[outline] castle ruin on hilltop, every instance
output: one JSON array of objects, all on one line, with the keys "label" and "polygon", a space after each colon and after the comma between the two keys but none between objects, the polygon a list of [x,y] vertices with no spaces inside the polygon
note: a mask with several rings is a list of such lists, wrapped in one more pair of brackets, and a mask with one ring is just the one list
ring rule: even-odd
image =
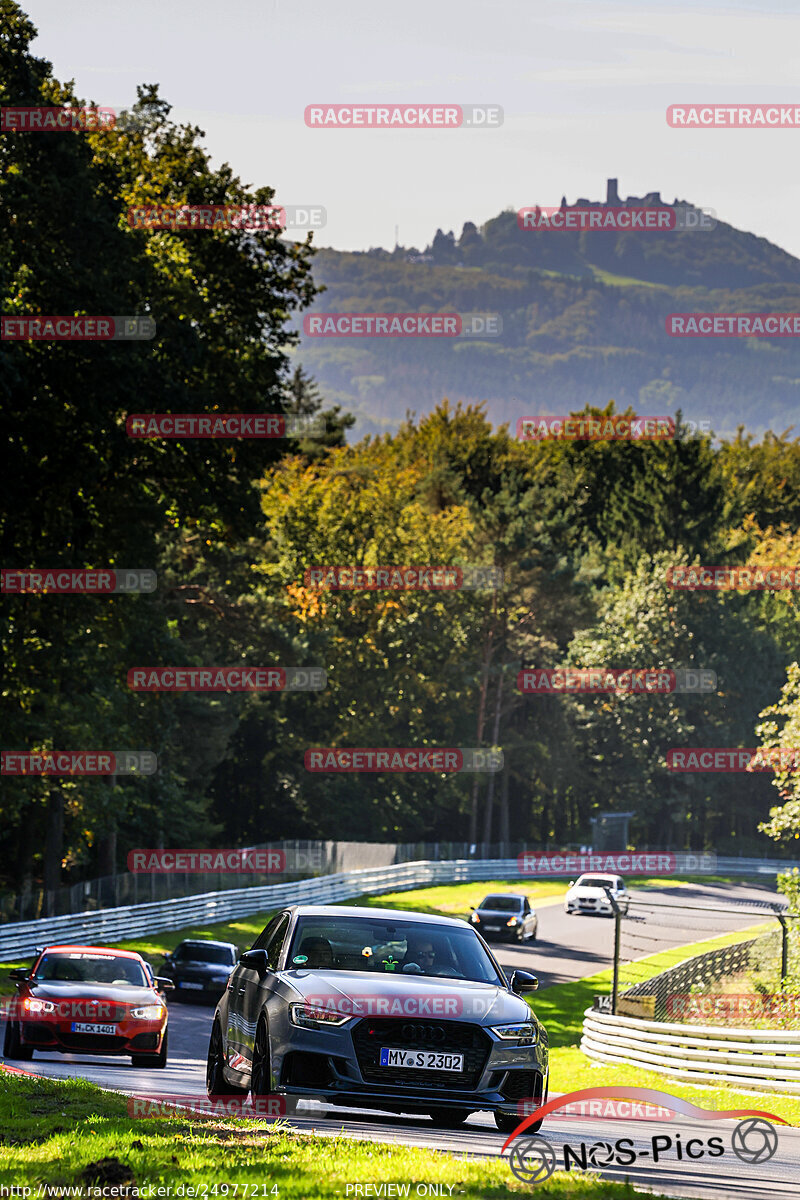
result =
[{"label": "castle ruin on hilltop", "polygon": [[[618,190],[618,179],[610,177],[607,181],[607,194],[606,199],[603,203],[603,207],[651,207],[662,206],[675,207],[681,202],[676,198],[672,205],[668,205],[660,198],[660,192],[651,192],[642,197],[629,196],[624,201],[620,198]],[[584,198],[579,198],[573,207],[595,207],[597,203]],[[562,195],[561,206],[562,210],[568,208],[566,197]]]}]

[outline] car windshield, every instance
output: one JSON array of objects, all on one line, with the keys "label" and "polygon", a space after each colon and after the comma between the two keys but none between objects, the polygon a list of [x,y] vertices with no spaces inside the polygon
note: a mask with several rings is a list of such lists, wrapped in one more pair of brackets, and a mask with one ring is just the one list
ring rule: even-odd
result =
[{"label": "car windshield", "polygon": [[409,921],[402,917],[389,921],[358,917],[308,917],[299,917],[287,958],[287,970],[318,969],[451,978],[503,985],[503,981],[473,930],[467,924],[462,927]]},{"label": "car windshield", "polygon": [[481,909],[500,911],[518,911],[522,906],[522,900],[518,897],[506,895],[488,895],[481,903],[479,907]]},{"label": "car windshield", "polygon": [[83,952],[64,952],[44,955],[37,967],[34,978],[40,981],[94,983],[149,988],[151,984],[141,963],[136,960],[110,954]]},{"label": "car windshield", "polygon": [[201,963],[218,964],[232,966],[235,960],[232,949],[225,947],[205,945],[196,943],[189,943],[178,946],[172,957],[174,961],[189,961]]},{"label": "car windshield", "polygon": [[601,877],[586,876],[578,878],[577,886],[581,886],[605,888],[613,888],[617,885],[615,880],[607,877]]}]

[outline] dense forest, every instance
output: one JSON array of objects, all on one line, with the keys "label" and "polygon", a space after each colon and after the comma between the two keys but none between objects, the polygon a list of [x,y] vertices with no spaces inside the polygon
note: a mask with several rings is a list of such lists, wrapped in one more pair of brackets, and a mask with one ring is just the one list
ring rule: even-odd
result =
[{"label": "dense forest", "polygon": [[528,414],[580,410],[587,404],[604,406],[612,396],[619,406],[656,414],[682,409],[686,417],[731,438],[742,423],[757,434],[793,426],[800,411],[800,354],[795,337],[676,338],[666,334],[666,317],[672,312],[800,312],[800,262],[767,241],[718,221],[713,230],[612,232],[522,231],[513,212],[504,212],[479,230],[469,221],[459,237],[439,231],[422,255],[415,248],[348,253],[323,248],[315,258],[314,277],[326,289],[315,301],[313,312],[387,312],[446,311],[499,314],[503,336],[490,338],[349,339],[302,337],[301,363],[317,378],[327,396],[358,415],[356,433],[394,431],[407,410],[428,411],[445,395],[462,404],[485,402],[490,420],[515,424]]},{"label": "dense forest", "polygon": [[[227,165],[212,169],[199,129],[177,126],[155,88],[140,89],[132,131],[2,137],[0,272],[4,313],[143,314],[157,322],[153,341],[100,343],[2,342],[0,371],[3,421],[14,468],[3,478],[3,566],[154,568],[159,582],[152,595],[4,595],[3,741],[7,749],[145,748],[158,754],[159,771],[149,777],[4,777],[1,819],[4,887],[58,883],[121,869],[130,847],[244,845],[286,838],[527,840],[531,845],[588,842],[592,815],[631,810],[635,845],[752,853],[776,848],[759,826],[780,801],[790,801],[771,828],[786,844],[799,826],[797,773],[675,775],[664,766],[671,747],[798,744],[800,629],[796,591],[675,591],[666,583],[668,568],[687,563],[796,565],[800,560],[800,440],[782,431],[713,441],[682,426],[668,377],[637,410],[677,415],[676,438],[658,443],[521,442],[480,405],[462,404],[425,357],[441,351],[398,341],[381,349],[393,371],[379,386],[397,429],[346,444],[352,416],[298,364],[295,326],[331,275],[331,254],[267,233],[132,230],[125,215],[130,205],[156,203],[270,204],[273,188],[246,189]],[[432,311],[538,310],[534,324],[519,324],[519,348],[466,345],[448,350],[478,390],[511,369],[520,390],[532,384],[531,357],[583,361],[598,409],[612,413],[630,360],[648,359],[649,326],[675,297],[572,279],[527,278],[528,264],[491,278],[444,265],[428,272],[366,256],[348,256],[350,307],[407,306],[394,281],[414,277],[414,301]],[[713,695],[528,696],[516,688],[520,668],[560,664],[712,669],[719,679]],[[506,766],[497,775],[309,774],[303,756],[313,746],[471,747],[501,745]],[[204,695],[131,692],[125,681],[132,666],[321,666],[329,682],[321,692]],[[274,440],[146,440],[127,437],[126,417],[142,412],[318,414],[326,431],[321,437]],[[308,584],[306,570],[317,565],[491,565],[503,569],[504,585],[492,591],[331,591]],[[0,103],[75,104],[79,101],[28,48],[34,30],[18,10],[0,47]],[[783,360],[794,352],[760,345],[729,361],[750,411],[780,411],[800,371]],[[676,386],[711,405],[724,383],[717,368],[685,347]],[[773,272],[748,290],[786,310],[800,306],[777,253]],[[614,351],[597,339],[622,314],[637,351]],[[537,411],[577,411],[553,375],[553,390],[537,388]],[[714,306],[743,307],[741,290],[715,295]],[[334,345],[327,355],[368,355]]]}]

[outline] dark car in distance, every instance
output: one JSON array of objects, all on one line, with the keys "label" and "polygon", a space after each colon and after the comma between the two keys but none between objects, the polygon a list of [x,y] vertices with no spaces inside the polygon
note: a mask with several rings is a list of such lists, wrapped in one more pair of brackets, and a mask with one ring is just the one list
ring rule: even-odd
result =
[{"label": "dark car in distance", "polygon": [[4,1057],[11,1060],[31,1061],[35,1050],[46,1052],[130,1055],[134,1067],[164,1068],[167,1061],[168,1037],[168,1011],[160,992],[172,988],[172,982],[161,977],[152,977],[139,953],[108,948],[78,945],[54,945],[41,950],[31,968],[16,968],[9,973],[17,988],[17,995],[5,1005]]},{"label": "dark car in distance", "polygon": [[488,941],[494,940],[522,942],[535,939],[538,928],[538,919],[526,895],[515,893],[494,894],[486,896],[477,908],[472,909],[469,922]]},{"label": "dark car in distance", "polygon": [[165,959],[161,971],[161,975],[172,980],[175,986],[175,996],[183,999],[190,995],[206,1001],[216,1002],[225,989],[230,975],[238,959],[238,948],[231,943],[202,939],[192,940],[188,939],[181,942]]},{"label": "dark car in distance", "polygon": [[398,1113],[425,1113],[444,1126],[457,1127],[476,1111],[491,1111],[500,1130],[510,1133],[520,1123],[520,1100],[535,1108],[547,1099],[549,1060],[547,1033],[523,997],[539,985],[534,975],[516,970],[508,979],[483,939],[462,920],[384,909],[310,905],[289,907],[276,915],[235,967],[214,1016],[208,1052],[207,1090],[210,1097],[251,1093],[254,1103],[264,1097],[313,1098],[328,1104],[365,1107]]}]

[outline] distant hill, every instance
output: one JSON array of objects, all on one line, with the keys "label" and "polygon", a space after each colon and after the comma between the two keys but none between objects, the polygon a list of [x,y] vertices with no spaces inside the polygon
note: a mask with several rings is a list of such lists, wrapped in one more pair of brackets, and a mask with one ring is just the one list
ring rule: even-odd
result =
[{"label": "distant hill", "polygon": [[[314,260],[314,277],[328,288],[311,311],[403,312],[416,311],[497,312],[503,317],[503,336],[482,341],[435,338],[302,338],[298,358],[316,377],[327,399],[343,404],[359,416],[356,435],[395,427],[409,409],[425,413],[446,396],[452,401],[485,401],[491,420],[512,422],[528,413],[557,413],[615,399],[619,408],[631,404],[640,412],[663,413],[682,407],[685,417],[710,421],[717,434],[732,433],[739,422],[756,432],[800,424],[800,338],[671,338],[664,324],[670,311],[800,312],[800,261],[773,244],[719,221],[713,231],[521,231],[515,212],[504,212],[480,228],[466,222],[459,238],[439,230],[428,247],[348,253],[322,249]],[[662,203],[657,193],[617,203],[644,207]],[[617,202],[611,180],[607,199]]]}]

